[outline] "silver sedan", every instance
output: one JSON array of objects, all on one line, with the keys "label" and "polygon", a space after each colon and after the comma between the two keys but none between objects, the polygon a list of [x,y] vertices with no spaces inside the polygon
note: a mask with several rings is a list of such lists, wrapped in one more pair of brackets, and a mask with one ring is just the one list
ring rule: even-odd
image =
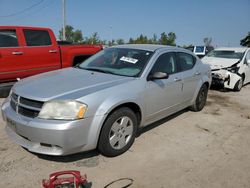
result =
[{"label": "silver sedan", "polygon": [[97,148],[104,156],[117,156],[128,150],[133,143],[138,130],[176,112],[188,107],[194,111],[202,110],[206,102],[207,95],[211,80],[210,66],[204,64],[191,52],[181,48],[158,45],[123,45],[104,49],[76,67],[50,72],[24,79],[15,84],[9,96],[2,105],[2,115],[7,124],[6,131],[11,139],[22,146],[33,152],[50,155],[66,155]]}]

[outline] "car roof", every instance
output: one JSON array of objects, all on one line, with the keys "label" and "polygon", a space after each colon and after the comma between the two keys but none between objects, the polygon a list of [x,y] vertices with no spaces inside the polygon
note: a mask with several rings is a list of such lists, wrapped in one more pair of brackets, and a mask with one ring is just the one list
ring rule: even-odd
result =
[{"label": "car roof", "polygon": [[123,45],[119,45],[111,47],[113,48],[125,48],[134,49],[143,50],[152,51],[152,52],[157,50],[160,49],[166,49],[168,50],[179,49],[181,48],[171,46],[163,45],[147,44],[127,44]]},{"label": "car roof", "polygon": [[221,48],[216,48],[215,51],[218,51],[216,50],[221,51],[233,51],[240,52],[244,52],[249,48],[245,47],[219,47]]},{"label": "car roof", "polygon": [[38,30],[51,30],[52,32],[52,29],[45,27],[40,27],[26,26],[18,26],[12,25],[14,26],[8,26],[0,25],[0,29],[3,30],[1,29],[6,30],[10,30],[23,29]]}]

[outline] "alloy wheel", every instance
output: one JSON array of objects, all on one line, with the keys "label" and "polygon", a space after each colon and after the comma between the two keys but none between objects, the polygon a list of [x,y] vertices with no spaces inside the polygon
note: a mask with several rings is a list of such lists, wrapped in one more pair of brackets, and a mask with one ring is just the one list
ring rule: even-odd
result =
[{"label": "alloy wheel", "polygon": [[112,148],[118,150],[116,149],[121,149],[126,146],[129,142],[132,136],[133,132],[133,124],[132,120],[128,117],[127,116],[123,116],[116,120],[111,127],[109,134],[109,141]]}]

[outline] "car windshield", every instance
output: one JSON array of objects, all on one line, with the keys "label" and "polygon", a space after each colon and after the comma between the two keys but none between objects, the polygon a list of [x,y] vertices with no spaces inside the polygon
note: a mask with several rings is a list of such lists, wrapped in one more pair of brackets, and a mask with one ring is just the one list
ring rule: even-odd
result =
[{"label": "car windshield", "polygon": [[94,55],[79,65],[78,67],[82,69],[93,71],[101,72],[111,74],[119,75],[124,76],[135,77],[139,77],[151,56],[153,52],[142,50],[135,49],[115,48],[107,48],[103,50]]},{"label": "car windshield", "polygon": [[244,52],[240,52],[225,50],[214,50],[207,54],[207,57],[215,57],[222,58],[237,59],[242,59],[244,55]]},{"label": "car windshield", "polygon": [[195,53],[203,53],[205,51],[205,47],[203,46],[196,46],[195,51]]}]

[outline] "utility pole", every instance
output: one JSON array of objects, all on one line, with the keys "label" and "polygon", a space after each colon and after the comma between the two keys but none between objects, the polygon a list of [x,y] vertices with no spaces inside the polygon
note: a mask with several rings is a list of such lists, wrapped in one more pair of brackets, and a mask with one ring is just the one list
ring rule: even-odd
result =
[{"label": "utility pole", "polygon": [[110,27],[110,39],[111,37],[110,42],[110,46],[114,45],[113,44],[113,40],[112,37],[113,39],[112,32],[112,25],[110,25],[109,29]]},{"label": "utility pole", "polygon": [[65,29],[66,25],[66,21],[65,16],[66,18],[65,11],[65,0],[62,0],[62,12],[63,26],[63,41],[66,41],[66,30]]}]

